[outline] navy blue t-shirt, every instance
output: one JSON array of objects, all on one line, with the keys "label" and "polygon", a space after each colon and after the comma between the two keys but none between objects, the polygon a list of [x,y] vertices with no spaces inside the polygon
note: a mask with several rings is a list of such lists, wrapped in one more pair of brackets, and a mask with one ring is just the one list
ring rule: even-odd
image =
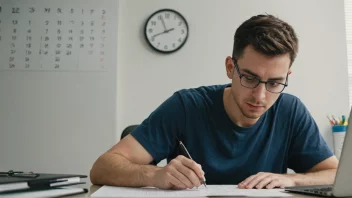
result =
[{"label": "navy blue t-shirt", "polygon": [[288,167],[298,173],[306,172],[320,162],[333,155],[326,143],[320,134],[317,125],[306,108],[298,98],[288,94],[282,93],[272,107],[265,112],[253,126],[244,128],[233,123],[225,111],[223,100],[224,88],[231,85],[215,85],[189,89],[184,89],[176,92],[148,116],[131,134],[151,155],[156,163],[166,158],[168,162],[177,156],[178,141],[181,140],[185,145],[194,161],[201,164],[208,184],[237,184],[250,176],[259,172],[286,173]]}]

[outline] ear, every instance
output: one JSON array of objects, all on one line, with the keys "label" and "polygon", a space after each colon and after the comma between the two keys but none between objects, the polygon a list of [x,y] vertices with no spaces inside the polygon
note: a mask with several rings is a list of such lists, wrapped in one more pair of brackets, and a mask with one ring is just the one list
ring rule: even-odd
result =
[{"label": "ear", "polygon": [[289,75],[293,72],[291,71],[293,70],[289,69],[288,74]]},{"label": "ear", "polygon": [[234,64],[231,56],[227,56],[225,60],[226,72],[227,75],[229,79],[232,79],[234,70]]}]

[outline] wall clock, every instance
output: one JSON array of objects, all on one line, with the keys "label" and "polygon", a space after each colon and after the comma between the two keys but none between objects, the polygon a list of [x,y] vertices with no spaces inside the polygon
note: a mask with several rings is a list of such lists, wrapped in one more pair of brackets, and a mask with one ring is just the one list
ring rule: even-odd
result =
[{"label": "wall clock", "polygon": [[185,18],[178,12],[174,10],[170,9],[162,9],[157,11],[150,15],[145,24],[144,33],[148,44],[155,50],[162,53],[171,53],[181,49],[186,42],[189,34],[189,29],[188,24]]}]

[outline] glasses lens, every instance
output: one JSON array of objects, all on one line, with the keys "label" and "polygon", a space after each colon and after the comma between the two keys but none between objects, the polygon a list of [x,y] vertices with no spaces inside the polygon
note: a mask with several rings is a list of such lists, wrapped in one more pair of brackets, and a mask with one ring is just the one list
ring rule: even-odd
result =
[{"label": "glasses lens", "polygon": [[255,77],[251,76],[247,76],[243,75],[241,79],[241,82],[242,86],[249,88],[255,88],[259,83],[259,79]]},{"label": "glasses lens", "polygon": [[[260,82],[261,81],[257,78],[252,76],[247,76],[243,75],[240,82],[241,82],[241,85],[248,88],[254,88],[258,86]],[[274,93],[280,93],[284,90],[285,86],[285,85],[275,82],[270,82],[270,81],[266,83],[266,87],[267,91]]]},{"label": "glasses lens", "polygon": [[266,88],[269,92],[278,93],[279,93],[283,91],[285,87],[285,85],[277,83],[273,83],[269,82],[266,84]]}]

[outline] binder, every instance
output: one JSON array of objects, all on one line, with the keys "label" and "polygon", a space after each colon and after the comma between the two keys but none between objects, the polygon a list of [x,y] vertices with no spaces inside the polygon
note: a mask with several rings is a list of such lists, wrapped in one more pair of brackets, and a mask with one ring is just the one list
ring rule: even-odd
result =
[{"label": "binder", "polygon": [[27,177],[5,176],[0,176],[0,193],[15,191],[26,190],[36,190],[53,188],[58,187],[74,185],[78,184],[82,184],[86,183],[82,181],[82,178],[86,178],[86,175],[66,174],[56,174],[40,173],[36,173],[37,177]]},{"label": "binder", "polygon": [[75,188],[63,187],[61,188],[54,188],[38,190],[17,191],[14,192],[0,193],[0,197],[3,198],[45,198],[58,197],[75,195],[84,193],[88,193],[88,189],[82,188]]}]

